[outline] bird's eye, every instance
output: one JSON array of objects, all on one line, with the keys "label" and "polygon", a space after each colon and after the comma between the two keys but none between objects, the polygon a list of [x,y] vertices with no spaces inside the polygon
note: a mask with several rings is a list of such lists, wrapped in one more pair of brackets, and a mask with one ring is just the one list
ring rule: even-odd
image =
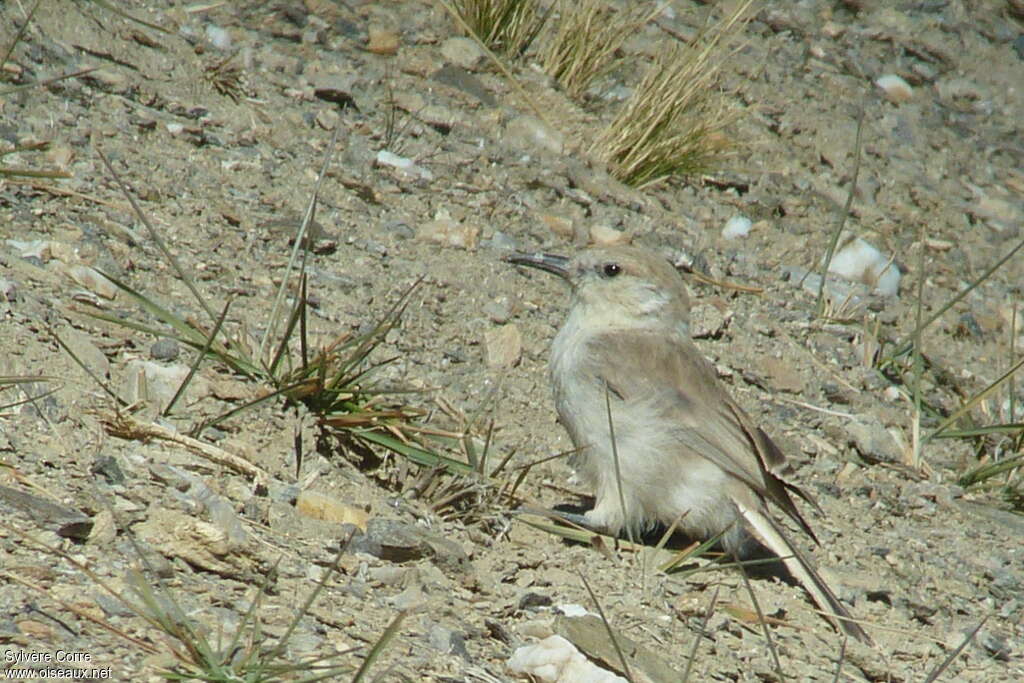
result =
[{"label": "bird's eye", "polygon": [[606,277],[615,277],[621,273],[621,266],[615,263],[608,263],[603,266],[603,272]]}]

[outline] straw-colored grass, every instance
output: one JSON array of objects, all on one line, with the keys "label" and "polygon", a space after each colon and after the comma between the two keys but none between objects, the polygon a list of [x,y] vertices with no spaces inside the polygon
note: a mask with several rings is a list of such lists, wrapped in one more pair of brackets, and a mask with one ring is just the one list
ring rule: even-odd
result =
[{"label": "straw-colored grass", "polygon": [[690,45],[672,44],[665,47],[651,64],[641,82],[615,118],[598,136],[591,148],[592,154],[609,165],[609,169],[616,178],[631,186],[643,188],[674,176],[691,176],[709,171],[735,146],[724,130],[739,117],[739,111],[731,106],[717,88],[721,67],[729,53],[729,40],[743,25],[752,1],[748,1],[737,6],[729,16],[706,31]]},{"label": "straw-colored grass", "polygon": [[626,11],[615,11],[599,0],[559,0],[557,7],[558,17],[553,34],[548,36],[540,56],[544,71],[555,79],[571,98],[580,99],[593,82],[608,71],[614,64],[616,54],[628,38],[634,35],[661,10],[661,6],[646,4],[638,5]]},{"label": "straw-colored grass", "polygon": [[512,57],[520,57],[527,51],[543,28],[548,15],[537,0],[451,0],[451,7],[458,15],[473,33],[475,38],[492,51]]}]

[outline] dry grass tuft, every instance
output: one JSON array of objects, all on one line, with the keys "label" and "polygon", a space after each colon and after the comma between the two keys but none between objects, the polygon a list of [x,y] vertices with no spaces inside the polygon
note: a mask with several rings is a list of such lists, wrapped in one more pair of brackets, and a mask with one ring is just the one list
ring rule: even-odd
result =
[{"label": "dry grass tuft", "polygon": [[579,99],[594,80],[608,71],[612,66],[616,53],[627,39],[638,31],[661,11],[661,6],[642,5],[618,13],[599,0],[558,0],[559,19],[557,28],[542,49],[541,59],[544,71],[557,80],[571,98]]},{"label": "dry grass tuft", "polygon": [[720,70],[728,54],[728,41],[743,25],[752,0],[741,4],[720,23],[706,31],[690,45],[670,45],[661,52],[651,65],[639,86],[612,122],[598,137],[591,149],[592,154],[608,164],[613,175],[628,185],[643,188],[673,176],[707,173],[734,145],[723,131],[739,117],[739,112],[728,104],[716,87]]},{"label": "dry grass tuft", "polygon": [[538,0],[451,0],[451,7],[482,44],[495,52],[517,57],[524,54],[542,30],[549,13],[542,9]]}]

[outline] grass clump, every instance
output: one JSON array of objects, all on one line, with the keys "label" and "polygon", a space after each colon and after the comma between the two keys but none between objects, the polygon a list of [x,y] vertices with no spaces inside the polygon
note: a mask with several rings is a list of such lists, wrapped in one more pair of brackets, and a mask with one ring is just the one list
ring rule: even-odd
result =
[{"label": "grass clump", "polygon": [[593,155],[608,164],[611,172],[617,179],[631,186],[643,188],[673,176],[685,176],[707,172],[733,146],[722,131],[738,117],[738,112],[729,106],[716,88],[720,70],[725,58],[726,42],[742,25],[751,4],[749,0],[740,5],[718,25],[704,32],[690,45],[669,45],[662,50],[648,69],[640,84],[615,118],[597,138],[590,151]]},{"label": "grass clump", "polygon": [[[320,430],[320,446],[336,442],[347,452],[368,455],[375,446],[402,456],[419,465],[438,467],[459,475],[474,471],[468,463],[446,456],[429,443],[423,427],[414,423],[424,413],[399,401],[400,390],[377,386],[371,375],[391,360],[375,361],[370,357],[397,324],[416,287],[415,283],[366,333],[343,333],[317,349],[307,328],[307,300],[305,266],[309,253],[308,227],[313,221],[318,194],[331,155],[325,161],[304,218],[294,239],[292,256],[261,338],[252,337],[244,326],[228,331],[230,299],[217,311],[199,291],[188,271],[176,258],[101,151],[99,156],[120,187],[173,271],[192,294],[199,308],[192,313],[181,315],[151,296],[110,274],[103,274],[129,299],[149,315],[154,322],[140,322],[99,311],[90,311],[91,317],[155,336],[172,338],[197,351],[191,370],[161,414],[168,417],[203,362],[208,362],[265,388],[257,398],[193,426],[191,435],[198,437],[204,429],[270,400],[283,398],[287,404],[304,406],[315,418]],[[108,394],[116,397],[115,392],[105,387]],[[121,407],[128,403],[117,397]],[[292,304],[285,304],[290,293]]]},{"label": "grass clump", "polygon": [[560,0],[557,4],[559,15],[558,25],[541,51],[541,60],[544,71],[558,81],[571,98],[580,99],[593,81],[612,68],[616,54],[628,38],[636,33],[660,11],[662,7],[643,4],[626,11],[615,11],[599,0]]},{"label": "grass clump", "polygon": [[516,57],[522,56],[529,48],[543,28],[549,13],[542,9],[538,0],[451,0],[451,8],[462,20],[477,40],[494,52]]},{"label": "grass clump", "polygon": [[272,567],[262,585],[252,588],[252,598],[235,628],[208,637],[204,628],[187,614],[173,593],[152,577],[154,572],[133,536],[128,536],[139,561],[126,572],[127,590],[121,590],[94,570],[79,556],[37,540],[29,533],[6,522],[0,522],[0,528],[37,547],[41,552],[67,564],[84,575],[92,585],[115,600],[165,638],[161,645],[134,635],[78,603],[68,603],[53,595],[44,587],[22,576],[15,570],[0,570],[0,576],[54,601],[66,611],[118,637],[150,656],[159,656],[150,663],[156,666],[155,676],[167,681],[205,681],[213,683],[276,683],[286,681],[350,680],[354,683],[363,680],[396,636],[407,612],[399,612],[365,655],[358,669],[349,657],[365,649],[359,647],[298,657],[292,650],[292,637],[338,570],[338,563],[347,546],[347,540],[342,541],[331,563],[313,588],[295,607],[294,613],[281,633],[273,637],[264,625],[261,613],[263,596],[270,593],[277,566]]}]

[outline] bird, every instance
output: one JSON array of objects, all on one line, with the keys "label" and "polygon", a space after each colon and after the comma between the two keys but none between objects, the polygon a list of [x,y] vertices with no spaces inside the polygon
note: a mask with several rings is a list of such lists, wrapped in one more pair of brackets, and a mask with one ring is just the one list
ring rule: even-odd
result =
[{"label": "bird", "polygon": [[820,511],[812,497],[787,480],[786,456],[725,390],[712,367],[692,342],[689,327],[690,301],[685,282],[675,268],[657,252],[638,246],[623,245],[586,248],[571,258],[549,253],[514,252],[505,258],[513,264],[539,269],[557,275],[569,284],[572,294],[569,310],[551,345],[549,373],[558,415],[576,450],[570,462],[579,480],[594,491],[595,506],[582,516],[586,526],[617,536],[625,530],[639,534],[657,524],[673,526],[688,536],[708,539],[720,534],[724,550],[739,558],[754,538],[777,556],[839,630],[868,645],[873,642],[770,513],[769,502],[819,545],[818,539],[789,494],[793,494]]}]

